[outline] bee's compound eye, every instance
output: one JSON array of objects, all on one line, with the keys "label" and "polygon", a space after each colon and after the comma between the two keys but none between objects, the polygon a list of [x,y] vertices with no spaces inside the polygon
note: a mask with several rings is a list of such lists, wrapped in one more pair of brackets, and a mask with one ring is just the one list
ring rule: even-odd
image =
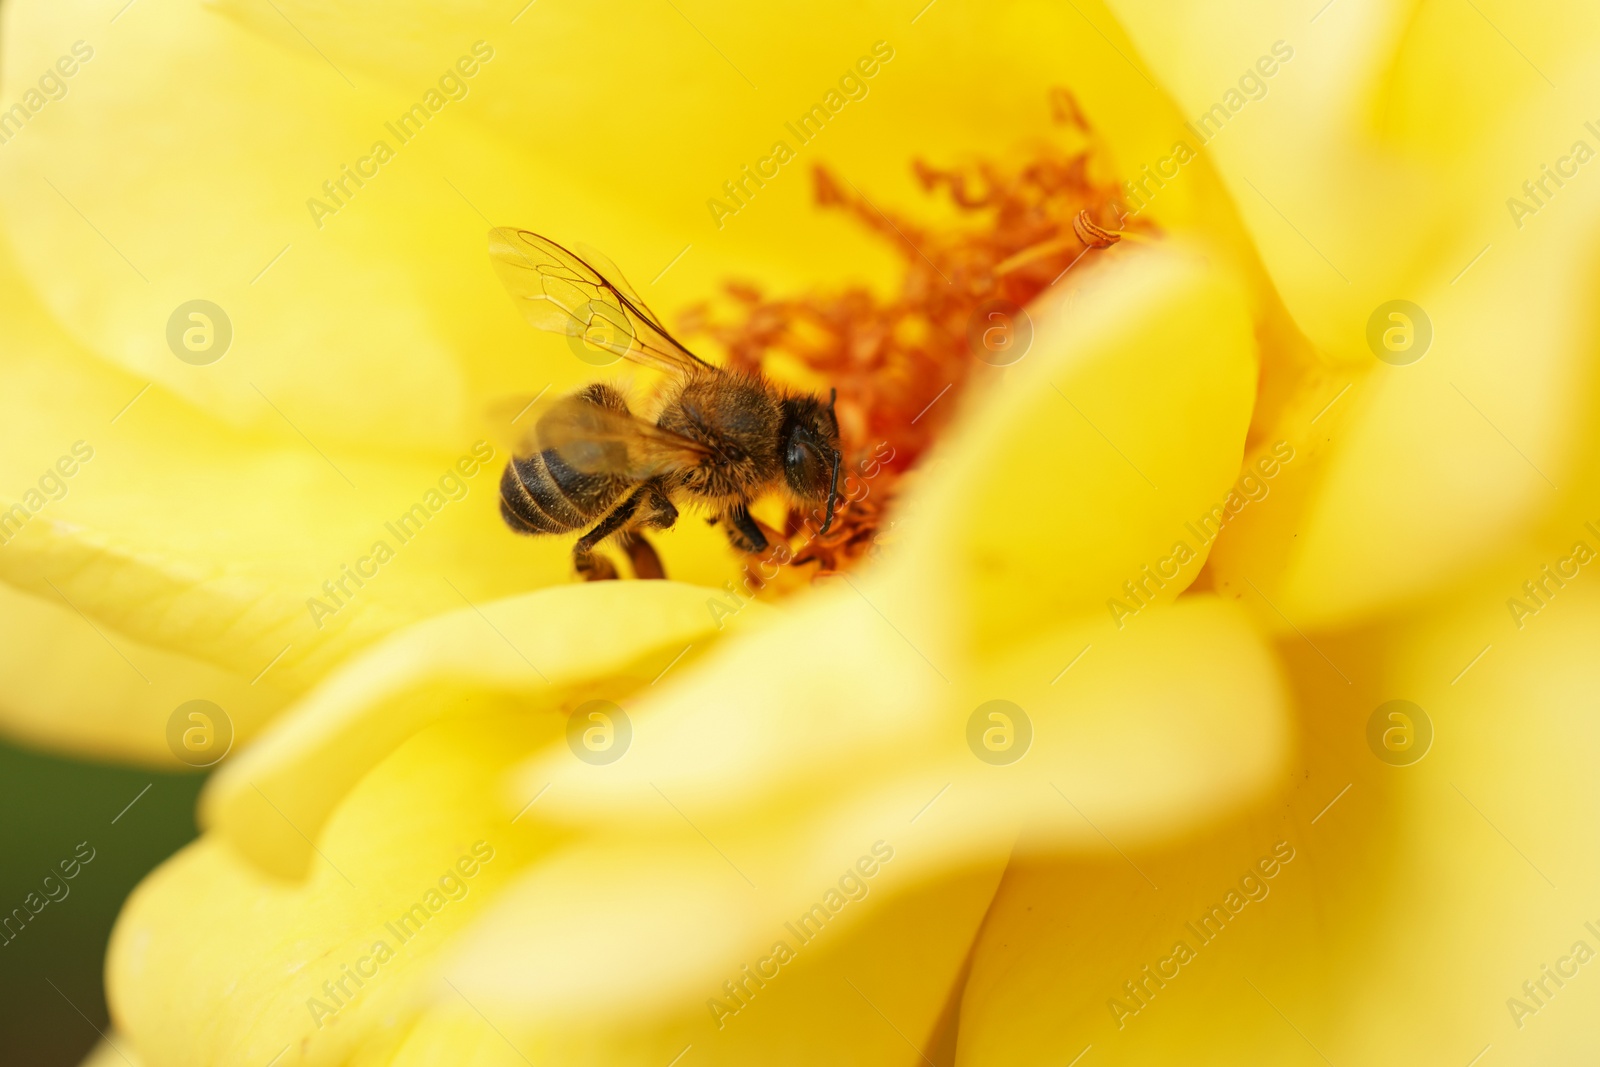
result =
[{"label": "bee's compound eye", "polygon": [[810,497],[827,490],[828,471],[817,450],[808,442],[801,440],[791,440],[785,451],[785,473],[790,487],[799,494]]},{"label": "bee's compound eye", "polygon": [[808,442],[798,440],[790,443],[786,451],[786,465],[801,481],[812,481],[822,466],[817,450]]}]

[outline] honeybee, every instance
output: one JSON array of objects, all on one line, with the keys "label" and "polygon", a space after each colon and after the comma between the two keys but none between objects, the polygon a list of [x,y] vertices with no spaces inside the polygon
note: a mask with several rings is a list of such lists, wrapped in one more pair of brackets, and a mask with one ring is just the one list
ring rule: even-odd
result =
[{"label": "honeybee", "polygon": [[838,497],[841,454],[833,391],[825,404],[816,395],[785,391],[758,374],[731,372],[704,362],[673,338],[617,271],[607,263],[610,278],[585,259],[544,236],[504,226],[489,232],[490,256],[499,277],[531,326],[575,339],[671,377],[653,422],[631,412],[624,394],[607,383],[595,383],[553,404],[536,419],[532,445],[515,454],[503,472],[500,488],[502,518],[516,533],[557,536],[587,528],[573,545],[574,567],[585,580],[616,578],[615,567],[594,549],[608,538],[617,537],[638,577],[663,577],[660,561],[642,531],[673,527],[682,501],[709,509],[737,550],[764,551],[769,541],[748,510],[751,500],[777,489],[801,506],[826,507],[821,533],[831,526]]}]

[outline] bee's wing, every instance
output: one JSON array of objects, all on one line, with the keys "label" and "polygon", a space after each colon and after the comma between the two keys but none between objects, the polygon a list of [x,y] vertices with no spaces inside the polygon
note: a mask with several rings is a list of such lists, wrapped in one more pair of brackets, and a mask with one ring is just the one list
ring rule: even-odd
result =
[{"label": "bee's wing", "polygon": [[495,445],[506,448],[514,455],[525,456],[537,450],[535,429],[539,416],[555,403],[545,395],[550,391],[548,386],[536,394],[509,394],[500,396],[486,403],[482,410],[483,431]]},{"label": "bee's wing", "polygon": [[602,406],[574,395],[554,403],[537,421],[534,437],[540,449],[553,450],[563,462],[581,472],[615,474],[639,481],[703,462],[712,453],[708,447],[692,439],[661,428],[629,413]]},{"label": "bee's wing", "polygon": [[693,373],[713,369],[674,339],[623,280],[611,280],[586,259],[547,238],[526,230],[502,227],[489,230],[490,258],[500,279],[529,323],[538,329],[583,338],[598,320],[622,335],[610,341],[588,341],[634,362],[676,374]]}]

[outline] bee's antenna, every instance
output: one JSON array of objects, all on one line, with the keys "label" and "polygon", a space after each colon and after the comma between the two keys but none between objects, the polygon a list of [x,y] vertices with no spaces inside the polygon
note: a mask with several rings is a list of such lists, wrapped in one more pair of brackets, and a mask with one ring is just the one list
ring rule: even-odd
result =
[{"label": "bee's antenna", "polygon": [[839,471],[842,457],[839,451],[835,449],[833,461],[829,496],[825,520],[819,531],[819,535],[826,533],[830,526],[834,515],[837,496],[838,480]]},{"label": "bee's antenna", "polygon": [[832,412],[834,408],[837,392],[836,388],[830,388],[830,400],[826,410]]}]

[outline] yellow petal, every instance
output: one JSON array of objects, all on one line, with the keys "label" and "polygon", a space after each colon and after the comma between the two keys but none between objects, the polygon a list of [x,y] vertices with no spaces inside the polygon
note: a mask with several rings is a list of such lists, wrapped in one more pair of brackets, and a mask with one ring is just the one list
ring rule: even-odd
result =
[{"label": "yellow petal", "polygon": [[[1310,460],[1286,468],[1275,503],[1248,508],[1213,554],[1218,588],[1243,595],[1269,620],[1281,614],[1303,628],[1339,626],[1416,601],[1517,543],[1562,504],[1558,489],[1572,487],[1597,442],[1592,427],[1592,320],[1584,277],[1593,253],[1573,246],[1577,234],[1593,233],[1600,197],[1570,204],[1576,229],[1533,227],[1486,258],[1455,286],[1446,277],[1426,282],[1418,297],[1434,324],[1434,348],[1420,362],[1331,377],[1319,396],[1274,430]],[[1527,354],[1508,362],[1508,352]]]},{"label": "yellow petal", "polygon": [[[1158,848],[1129,846],[1109,831],[1110,846],[1093,856],[1051,856],[1030,839],[1020,844],[976,944],[963,1000],[957,1064],[1061,1064],[1086,1053],[1111,1064],[1237,1062],[1320,1063],[1293,1027],[1299,1027],[1335,1064],[1352,1054],[1321,1015],[1283,997],[1283,972],[1312,977],[1329,962],[1313,918],[1320,861],[1298,827],[1269,808]],[[1248,982],[1286,1010],[1289,1026]],[[1230,891],[1238,913],[1227,911]],[[1246,897],[1241,880],[1257,898]]]},{"label": "yellow petal", "polygon": [[[1294,417],[1278,422],[1270,409],[1258,431],[1326,455],[1289,473],[1277,504],[1248,514],[1217,553],[1218,586],[1253,603],[1274,626],[1334,627],[1415,601],[1483,562],[1538,524],[1594,446],[1591,352],[1594,328],[1586,287],[1600,215],[1600,185],[1577,178],[1556,186],[1541,167],[1559,164],[1577,174],[1576,141],[1595,151],[1586,111],[1558,104],[1551,83],[1567,86],[1573,101],[1593,92],[1600,23],[1580,5],[1549,8],[1506,28],[1502,16],[1466,5],[1404,11],[1377,6],[1330,8],[1309,25],[1242,5],[1154,4],[1115,2],[1134,42],[1200,134],[1292,316],[1326,362]],[[1421,307],[1413,326],[1432,331],[1431,348],[1400,355],[1422,361],[1390,366],[1370,339],[1391,323],[1384,308],[1399,298]],[[1258,55],[1274,73],[1261,78],[1249,66]],[[1523,186],[1529,180],[1546,183],[1531,199]]]},{"label": "yellow petal", "polygon": [[[1228,271],[1208,262],[1200,249],[1174,241],[1147,247],[1118,248],[1064,305],[1041,302],[1036,347],[921,472],[926,489],[905,504],[906,523],[921,526],[923,553],[904,569],[906,598],[955,597],[951,615],[971,631],[971,656],[987,656],[1013,643],[1017,635],[1062,614],[1099,613],[1109,638],[1146,604],[1170,602],[1192,581],[1208,553],[1216,524],[1212,511],[1227,502],[1239,469],[1256,386],[1257,360],[1246,288]],[[907,608],[912,619],[933,607]]]},{"label": "yellow petal", "polygon": [[[169,722],[183,704],[202,698],[225,710],[229,744],[253,736],[289,699],[268,674],[257,682],[176,652],[149,647],[88,620],[57,597],[53,602],[0,584],[0,727],[10,737],[43,748],[104,759],[116,759],[169,768],[212,763],[213,750],[191,754],[169,741]],[[220,759],[227,749],[215,749]]]},{"label": "yellow petal", "polygon": [[494,712],[422,731],[367,777],[317,840],[321,856],[306,882],[290,884],[271,879],[238,858],[225,841],[210,836],[188,847],[141,884],[129,900],[112,935],[106,981],[113,1015],[147,1063],[268,1062],[291,1045],[299,1063],[342,1064],[356,1049],[392,1042],[451,940],[549,840],[529,827],[509,827],[498,788],[498,769],[559,732],[555,719]]},{"label": "yellow petal", "polygon": [[[274,683],[291,692],[303,688],[349,652],[413,620],[512,591],[567,580],[570,566],[565,545],[511,536],[497,514],[497,479],[502,458],[487,441],[460,440],[450,451],[382,456],[322,450],[305,439],[264,438],[226,427],[147,382],[105,366],[67,339],[16,284],[0,286],[14,348],[7,353],[0,433],[10,483],[26,487],[1,528],[0,577],[13,586],[82,613],[117,643],[118,633],[143,645],[209,663],[251,680],[271,669]],[[73,410],[32,400],[64,392],[77,398]]]},{"label": "yellow petal", "polygon": [[1416,11],[1373,4],[1319,12],[1315,24],[1246,3],[1154,3],[1149,0],[1111,0],[1111,5],[1158,80],[1171,92],[1227,184],[1275,282],[1303,331],[1327,354],[1354,365],[1369,365],[1364,326],[1373,307],[1398,295],[1417,299],[1417,283],[1453,277],[1488,242],[1513,240],[1504,201],[1551,151],[1582,135],[1583,112],[1551,106],[1553,78],[1573,91],[1594,78],[1591,58],[1600,36],[1600,22],[1580,4],[1555,5],[1533,19],[1522,19],[1508,38],[1485,12],[1453,7]]},{"label": "yellow petal", "polygon": [[[650,740],[600,777],[556,753],[545,754],[520,773],[519,794],[552,787],[539,818],[586,826],[618,823],[660,828],[677,817],[657,802],[655,791],[692,795],[716,813],[708,824],[733,834],[774,819],[843,817],[865,805],[919,805],[943,786],[956,782],[965,806],[984,806],[999,823],[1044,800],[1064,812],[1062,792],[1131,836],[1156,838],[1235,806],[1273,781],[1285,755],[1284,700],[1274,660],[1241,610],[1212,596],[1190,597],[1152,613],[1121,637],[1103,641],[1090,620],[1074,619],[1038,638],[1019,640],[1013,653],[947,685],[869,602],[877,590],[873,585],[819,598],[783,621],[718,649],[701,667],[639,708],[651,720]],[[978,757],[970,723],[981,703],[1005,698],[1022,711],[1017,760],[991,764]],[[1063,841],[1099,843],[1093,827],[1069,820],[1058,822]],[[955,857],[970,845],[951,829],[938,848]],[[828,664],[821,677],[809,665]]]},{"label": "yellow petal", "polygon": [[[410,451],[448,449],[475,432],[488,398],[580,382],[593,371],[554,340],[539,352],[562,355],[533,361],[531,337],[493,279],[484,248],[485,213],[505,211],[524,165],[516,152],[475,130],[472,97],[446,106],[408,143],[387,129],[416,99],[372,85],[359,94],[328,64],[273,48],[196,3],[159,11],[130,10],[115,23],[116,37],[85,42],[92,54],[65,83],[68,93],[5,145],[0,213],[29,282],[79,343],[144,381],[154,380],[227,422],[293,439]],[[20,96],[101,13],[96,5],[26,3],[7,6],[6,99]],[[214,339],[186,357],[189,301],[210,300]],[[438,57],[441,70],[472,44],[464,39]],[[117,182],[102,181],[107,158],[117,160]],[[231,342],[221,348],[221,319],[231,323]],[[315,203],[339,205],[333,215],[313,209]],[[346,177],[346,166],[367,172],[367,179]]]},{"label": "yellow petal", "polygon": [[[880,835],[896,849],[896,876],[924,886],[1003,853],[1016,827],[1043,807],[1052,845],[1100,850],[1108,834],[1126,844],[1163,838],[1247,803],[1275,781],[1284,756],[1283,699],[1273,661],[1238,608],[1202,596],[1157,610],[1128,634],[1063,672],[1057,641],[1031,643],[991,672],[945,685],[870,603],[877,585],[818,595],[782,621],[722,645],[696,670],[637,706],[635,741],[625,760],[599,768],[577,764],[566,753],[542,753],[517,775],[517,794],[543,797],[525,818],[581,833],[618,869],[633,857],[655,873],[645,878],[581,877],[594,860],[549,861],[473,935],[461,979],[518,1017],[553,1018],[577,1012],[601,993],[650,1005],[709,978],[725,960],[763,949],[767,932],[804,910],[831,870]],[[1014,760],[985,758],[972,724],[981,701],[1014,697],[1033,733]],[[577,962],[546,947],[562,940],[561,918],[598,884],[607,885],[605,910],[616,926]],[[622,959],[642,937],[655,946],[649,969]],[[663,841],[677,842],[676,855],[659,853]]]},{"label": "yellow petal", "polygon": [[[443,989],[435,1011],[459,1022],[453,1027],[429,1020],[425,1048],[466,1018],[463,1001],[495,1023],[523,1054],[557,1062],[669,1061],[690,1045],[706,1063],[771,1062],[776,1049],[789,1049],[790,1062],[831,1062],[857,1055],[865,1062],[913,1062],[930,1042],[1004,864],[1005,845],[997,840],[958,874],[936,877],[915,858],[936,830],[906,825],[904,815],[890,822],[861,821],[826,839],[789,838],[790,851],[807,857],[763,874],[756,841],[702,838],[685,822],[653,843],[599,841],[552,858],[530,874],[466,940],[462,954],[442,965],[456,989]],[[748,864],[753,886],[730,867],[716,848]],[[494,949],[507,936],[520,948],[540,945],[534,956]],[[608,989],[611,1004],[629,1004],[625,1022],[602,1007]],[[573,914],[603,916],[598,925],[572,922]]]},{"label": "yellow petal", "polygon": [[[1585,978],[1600,944],[1592,890],[1600,873],[1592,851],[1571,846],[1596,834],[1592,657],[1584,652],[1600,619],[1600,592],[1581,577],[1558,590],[1519,632],[1491,584],[1464,589],[1429,616],[1319,647],[1353,677],[1353,686],[1329,685],[1318,650],[1286,646],[1301,700],[1300,727],[1306,739],[1284,792],[1212,832],[1164,847],[1133,848],[1092,863],[1032,855],[1012,865],[980,938],[962,1011],[960,1063],[1062,1063],[1090,1044],[1105,1063],[1254,1061],[1411,1064],[1432,1058],[1467,1063],[1486,1051],[1509,1062],[1580,1062],[1591,1044],[1600,989]],[[1431,722],[1431,747],[1407,762],[1404,735],[1385,743],[1381,730],[1417,730]],[[1232,891],[1258,895],[1199,934],[1192,928]],[[1267,878],[1255,868],[1282,841],[1295,856]],[[1396,699],[1417,705],[1408,722],[1388,718],[1383,706]],[[1195,957],[1173,968],[1174,945],[1182,939]],[[1543,970],[1559,966],[1568,973],[1559,987]],[[1585,942],[1590,962],[1578,965],[1573,948]]]},{"label": "yellow petal", "polygon": [[115,1067],[119,1065],[126,1067],[142,1067],[142,1062],[123,1035],[112,1034],[102,1039],[82,1062],[81,1067]]},{"label": "yellow petal", "polygon": [[[522,11],[478,4],[218,0],[213,6],[254,33],[318,64],[304,37],[314,41],[333,62],[415,97],[438,80],[458,43],[484,37],[503,57],[483,73],[483,121],[520,146],[537,130],[522,180],[542,185],[559,171],[582,196],[523,198],[523,224],[600,246],[640,283],[663,272],[644,294],[669,310],[713,293],[732,275],[790,289],[863,276],[886,286],[894,283],[898,259],[849,220],[815,213],[809,170],[820,162],[837,169],[887,213],[923,199],[909,165],[914,157],[945,163],[977,151],[989,156],[1036,143],[1048,128],[1050,91],[1068,86],[1082,103],[1119,174],[1168,154],[1182,123],[1150,76],[1130,61],[1127,42],[1100,2],[1068,8],[1038,0],[977,11],[945,6],[915,19],[889,0],[828,0],[795,17],[722,0],[626,11],[535,4]],[[1198,174],[1163,193],[1158,215],[1187,227],[1238,233],[1230,208],[1220,205],[1214,174]],[[780,140],[796,154],[767,180],[747,178]],[[834,110],[820,134],[800,123],[816,106]],[[609,74],[595,76],[597,56]]]},{"label": "yellow petal", "polygon": [[[669,582],[606,582],[563,586],[445,614],[400,632],[346,665],[298,704],[275,731],[216,775],[202,799],[202,820],[262,868],[286,877],[300,877],[312,859],[318,833],[354,784],[421,729],[441,719],[480,715],[486,707],[514,706],[529,714],[568,711],[591,699],[619,700],[653,684],[653,678],[686,657],[699,646],[695,659],[716,639],[720,620],[708,607],[709,591]],[[760,606],[735,624],[743,625],[767,610]]]},{"label": "yellow petal", "polygon": [[[906,1039],[925,1047],[992,892],[1006,844],[996,841],[984,869],[925,886],[892,847],[867,841],[837,861],[816,853],[818,897],[838,886],[855,897],[850,914],[810,923],[826,929],[804,946],[779,924],[762,923],[751,964],[786,937],[798,952],[756,1007],[719,1027],[705,1000],[721,991],[717,945],[735,946],[753,918],[771,919],[755,895],[686,824],[648,844],[634,837],[571,844],[537,820],[537,806],[515,822],[503,802],[501,768],[534,745],[559,741],[559,719],[485,712],[423,728],[354,788],[317,840],[321,856],[308,881],[290,886],[260,876],[215,838],[194,845],[146,882],[129,904],[113,939],[109,978],[115,1012],[150,1062],[185,1063],[273,1055],[289,1044],[307,1062],[410,1063],[448,1033],[460,1033],[468,1050],[456,1062],[492,1062],[506,1051],[463,1024],[470,1018],[524,1055],[588,1056],[601,1062],[671,1045],[667,1058],[697,1041],[716,1062],[747,1062],[754,1051],[785,1039],[823,1060],[855,1045],[902,1056]],[[548,977],[552,997],[536,1010],[507,1015],[503,1007],[522,985],[498,982],[486,990],[449,947],[483,907],[502,897],[523,922],[547,918],[541,952],[523,962],[523,982]],[[493,858],[456,886],[403,944],[394,925],[477,840],[493,848]],[[578,965],[590,976],[610,972],[616,991],[634,1003],[625,1026],[593,996],[576,1009],[556,973]],[[691,972],[710,985],[686,981],[682,961],[655,944],[691,947]],[[625,898],[648,885],[656,907],[640,910]],[[808,1023],[820,1009],[839,1015],[839,1025],[820,1029]],[[930,826],[898,837],[907,848],[940,832]],[[201,1008],[205,1024],[177,1027],[174,1020]],[[872,873],[844,881],[860,852]],[[359,987],[345,977],[346,964],[367,978]],[[900,974],[906,959],[918,961],[914,980]],[[611,916],[599,927],[573,916]]]},{"label": "yellow petal", "polygon": [[[1374,1047],[1391,1047],[1398,1057],[1425,1055],[1423,1033],[1459,1025],[1461,1046],[1488,1044],[1526,1062],[1580,1061],[1592,1046],[1600,994],[1587,963],[1563,986],[1546,979],[1542,967],[1571,969],[1575,941],[1600,953],[1600,910],[1594,903],[1600,865],[1593,850],[1572,844],[1596,838],[1600,798],[1591,758],[1599,738],[1591,708],[1599,677],[1590,650],[1600,619],[1600,591],[1585,569],[1564,588],[1547,581],[1545,606],[1518,631],[1503,598],[1514,590],[1497,581],[1462,589],[1449,603],[1396,631],[1379,698],[1413,701],[1433,723],[1433,747],[1420,763],[1391,771],[1393,803],[1385,819],[1393,903],[1384,925],[1372,923],[1351,947],[1370,961],[1381,980],[1350,988],[1349,1018]],[[1550,535],[1541,564],[1568,557],[1577,539],[1596,545],[1593,534],[1577,527]],[[1411,984],[1425,970],[1449,974],[1446,984]],[[1522,983],[1532,980],[1544,988],[1530,998]],[[1538,1011],[1514,1011],[1510,998]],[[1383,1004],[1410,1009],[1389,1015]],[[1398,1026],[1401,1016],[1425,1025]]]},{"label": "yellow petal", "polygon": [[[981,908],[1023,813],[1047,803],[1049,842],[1098,851],[1160,837],[1248,799],[1274,778],[1283,741],[1274,670],[1235,608],[1190,600],[1153,614],[1125,645],[1074,666],[1054,703],[1021,693],[1037,730],[1031,751],[1013,768],[980,762],[969,748],[967,714],[931,713],[905,690],[927,691],[902,672],[898,694],[882,666],[906,654],[889,648],[881,619],[854,598],[838,603],[820,605],[719,649],[700,669],[638,711],[636,739],[627,760],[597,768],[545,754],[519,776],[520,794],[542,796],[523,818],[557,829],[583,824],[584,844],[544,859],[471,932],[447,969],[456,994],[510,1035],[522,1054],[564,1058],[625,1047],[670,1057],[691,1043],[713,1062],[741,1063],[779,1046],[814,1061],[835,1056],[845,1038],[892,1056],[904,1054],[841,985],[850,982],[919,1049],[962,954],[964,933]],[[746,964],[769,974],[775,939],[797,950],[799,961],[739,1003],[720,983],[742,981]],[[848,699],[785,675],[821,661],[857,691]],[[884,847],[893,862],[868,863],[874,877],[842,880],[852,861]],[[817,931],[796,925],[818,903],[837,913]],[[433,1021],[416,1040],[429,1049],[453,1026]],[[819,1033],[803,1021],[825,1009],[842,1020]],[[618,1036],[612,1008],[629,1003],[633,1022]],[[859,903],[826,900],[835,886],[864,893]],[[606,916],[601,929],[570,921],[574,912]],[[851,660],[878,662],[877,687]],[[456,1026],[468,1020],[450,994],[442,994]],[[784,647],[792,658],[775,659],[760,646]],[[1146,677],[1128,680],[1134,661]]]}]

